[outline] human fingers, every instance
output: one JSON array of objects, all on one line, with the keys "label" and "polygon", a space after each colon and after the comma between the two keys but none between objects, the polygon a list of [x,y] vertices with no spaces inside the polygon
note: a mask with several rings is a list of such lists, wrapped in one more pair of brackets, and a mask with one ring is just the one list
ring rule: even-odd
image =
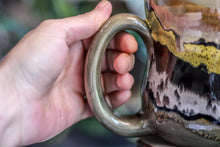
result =
[{"label": "human fingers", "polygon": [[94,10],[88,13],[81,15],[78,16],[61,19],[60,20],[61,23],[63,28],[65,28],[65,32],[66,32],[65,36],[67,43],[68,44],[91,37],[109,17],[111,14],[112,10],[112,6],[110,2],[105,0],[102,0],[96,7]]},{"label": "human fingers", "polygon": [[130,54],[113,50],[108,50],[105,55],[102,64],[102,71],[108,71],[106,70],[114,71],[118,72],[120,74],[124,74],[132,70],[134,66],[135,62],[135,56],[132,54]]},{"label": "human fingers", "polygon": [[[125,103],[131,98],[132,92],[129,90],[123,90],[121,91],[116,91],[105,95],[105,98],[109,106],[114,109],[117,108]],[[80,119],[85,119],[89,117],[93,116],[93,114],[90,107],[87,100],[86,102],[85,100],[85,105],[84,110]]]},{"label": "human fingers", "polygon": [[102,80],[103,90],[105,94],[108,94],[116,91],[129,90],[132,88],[134,81],[134,79],[132,75],[128,73],[122,75],[114,73],[108,72],[102,74]]},{"label": "human fingers", "polygon": [[[109,106],[114,109],[119,107],[125,103],[131,98],[132,92],[129,90],[125,90],[121,91],[116,91],[109,94],[105,95],[105,98]],[[89,117],[93,116],[93,114],[89,106],[88,101],[86,101],[85,104],[85,108],[83,113],[82,114],[81,119],[85,119]]]},{"label": "human fingers", "polygon": [[78,41],[88,38],[95,34],[96,32],[105,21],[110,17],[112,10],[112,6],[110,2],[106,0],[102,0],[96,7],[95,9],[87,13],[80,15],[66,18],[58,19],[52,19],[46,20],[41,23],[38,28],[38,32],[40,31],[39,30],[43,30],[41,36],[42,34],[45,36],[51,37],[53,36],[65,41],[67,45],[70,45],[75,42]]},{"label": "human fingers", "polygon": [[109,45],[110,50],[111,49],[115,49],[119,50],[123,52],[129,53],[133,53],[137,51],[138,47],[137,41],[136,41],[135,37],[130,34],[129,33],[125,31],[122,31],[118,33],[111,41]]}]

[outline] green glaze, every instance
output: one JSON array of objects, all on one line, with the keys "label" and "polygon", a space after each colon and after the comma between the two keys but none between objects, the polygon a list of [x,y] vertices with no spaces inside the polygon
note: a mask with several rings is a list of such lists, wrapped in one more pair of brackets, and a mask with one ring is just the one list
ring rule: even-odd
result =
[{"label": "green glaze", "polygon": [[[97,33],[95,37],[89,50],[88,55],[86,62],[86,67],[85,72],[86,70],[85,79],[86,91],[89,102],[93,112],[99,121],[105,126],[114,132],[121,135],[126,136],[139,136],[147,134],[153,134],[154,130],[152,126],[148,122],[138,115],[119,117],[115,116],[111,110],[108,106],[104,98],[102,91],[100,78],[101,76],[101,62],[105,52],[104,48],[105,49],[113,36],[118,32],[122,30],[130,29],[136,31],[142,35],[147,45],[152,48],[151,40],[146,24],[139,18],[133,15],[125,14],[119,14],[121,15],[114,16],[107,21]],[[142,127],[145,126],[147,127]]]},{"label": "green glaze", "polygon": [[[220,146],[220,83],[220,61],[220,55],[218,56],[220,48],[220,38],[218,38],[220,31],[220,23],[219,11],[214,11],[219,9],[220,0],[212,0],[207,4],[207,0],[195,0],[191,1],[185,0],[145,0],[147,21],[145,21],[131,14],[120,14],[112,17],[105,23],[97,33],[88,52],[85,70],[85,87],[89,103],[96,118],[106,127],[112,131],[120,135],[129,137],[146,136],[152,135],[159,136],[171,144],[178,146],[199,146],[203,146],[216,147]],[[103,95],[101,84],[101,62],[105,52],[105,49],[112,38],[117,32],[130,29],[138,32],[142,37],[146,45],[148,57],[148,66],[144,67],[147,73],[143,75],[143,80],[140,84],[142,88],[139,99],[142,99],[142,113],[129,116],[116,116],[107,104]],[[142,137],[144,139],[149,137]]]}]

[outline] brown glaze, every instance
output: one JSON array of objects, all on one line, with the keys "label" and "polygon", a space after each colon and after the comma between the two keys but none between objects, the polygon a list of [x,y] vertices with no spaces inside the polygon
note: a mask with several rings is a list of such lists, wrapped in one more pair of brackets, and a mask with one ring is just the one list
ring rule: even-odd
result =
[{"label": "brown glaze", "polygon": [[[220,146],[220,38],[218,38],[220,25],[219,8],[220,0],[211,0],[209,4],[204,0],[146,0],[146,8],[147,18],[146,23],[140,19],[132,15],[123,14],[115,16],[105,23],[96,36],[89,50],[86,62],[85,77],[86,93],[93,112],[100,122],[109,129],[120,135],[127,136],[135,136],[158,135],[168,142],[177,146]],[[141,113],[136,115],[119,117],[113,114],[104,99],[100,80],[101,72],[100,68],[102,59],[107,45],[113,36],[118,32],[127,29],[138,31],[146,44],[148,56],[148,66],[146,67],[146,73],[143,77],[141,95],[142,93],[143,107]]]},{"label": "brown glaze", "polygon": [[[184,18],[185,11],[182,15],[173,13],[171,10],[167,11],[166,5],[160,6],[159,1],[155,0],[148,0],[147,4],[148,17],[147,22],[154,40],[154,50],[151,56],[152,58],[148,76],[148,80],[144,97],[146,105],[152,103],[151,108],[152,106],[155,112],[152,112],[146,107],[144,114],[154,113],[155,121],[153,123],[155,128],[161,136],[161,137],[170,142],[179,146],[220,146],[220,140],[220,76],[217,71],[216,73],[210,72],[208,58],[205,53],[200,52],[201,55],[197,55],[189,60],[184,60],[187,58],[179,55],[187,48],[184,48],[187,40],[184,41],[185,36],[192,39],[189,44],[196,49],[196,46],[203,46],[210,49],[219,50],[218,42],[210,41],[211,39],[203,36],[197,41],[192,41],[197,39],[195,34],[180,33],[182,28],[187,28],[188,26],[182,26],[179,21],[183,21],[183,19],[191,23],[194,21],[190,20],[186,20],[189,18]],[[219,21],[213,16],[215,12],[207,18],[208,17],[204,11],[203,6],[198,6],[198,9],[193,11],[196,12],[202,11],[202,15],[201,26],[197,26],[199,30],[204,27],[204,23],[209,24],[207,27],[211,25],[214,28],[220,27],[215,25],[214,20]],[[189,16],[192,11],[189,7],[193,6],[194,9],[197,7],[193,4],[187,5],[184,0],[180,0],[174,1],[168,0],[163,3],[169,3],[169,9],[175,9],[175,6],[179,6],[183,5],[189,12]],[[201,62],[197,62],[198,66],[193,63],[198,58],[203,58]],[[197,50],[188,50],[187,54],[192,54]],[[219,34],[218,29],[213,31],[211,34]],[[218,66],[217,61],[215,66]]]}]

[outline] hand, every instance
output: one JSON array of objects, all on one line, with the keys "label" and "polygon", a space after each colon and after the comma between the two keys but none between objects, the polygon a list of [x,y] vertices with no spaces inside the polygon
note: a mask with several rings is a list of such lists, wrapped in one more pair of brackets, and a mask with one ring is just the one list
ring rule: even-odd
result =
[{"label": "hand", "polygon": [[[111,4],[107,1],[102,1],[94,10],[86,14],[68,18],[53,20],[47,20],[43,22],[36,28],[27,34],[11,51],[0,64],[0,116],[2,124],[0,127],[0,141],[1,146],[13,146],[17,145],[22,146],[38,142],[44,141],[53,137],[78,121],[91,116],[92,114],[87,103],[84,99],[85,94],[83,82],[85,53],[90,44],[91,38],[102,24],[109,18],[112,9]],[[137,49],[137,43],[133,37],[127,33],[121,32],[112,40],[102,65],[102,75],[103,83],[107,97],[109,97],[110,102],[113,107],[118,107],[127,101],[131,95],[130,89],[133,85],[134,79],[128,72],[133,68],[134,62],[134,58],[133,54]]]}]

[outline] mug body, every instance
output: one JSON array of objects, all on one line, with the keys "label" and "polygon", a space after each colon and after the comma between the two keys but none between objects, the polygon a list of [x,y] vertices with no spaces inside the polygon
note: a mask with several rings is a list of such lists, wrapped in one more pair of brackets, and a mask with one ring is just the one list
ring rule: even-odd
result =
[{"label": "mug body", "polygon": [[145,86],[143,87],[144,115],[148,120],[150,119],[158,134],[166,140],[177,145],[184,146],[198,146],[205,145],[216,146],[220,145],[220,6],[220,0],[213,0],[209,1],[205,0],[146,0],[147,24],[151,33],[154,48],[148,56],[149,60],[148,67],[148,72]]}]

